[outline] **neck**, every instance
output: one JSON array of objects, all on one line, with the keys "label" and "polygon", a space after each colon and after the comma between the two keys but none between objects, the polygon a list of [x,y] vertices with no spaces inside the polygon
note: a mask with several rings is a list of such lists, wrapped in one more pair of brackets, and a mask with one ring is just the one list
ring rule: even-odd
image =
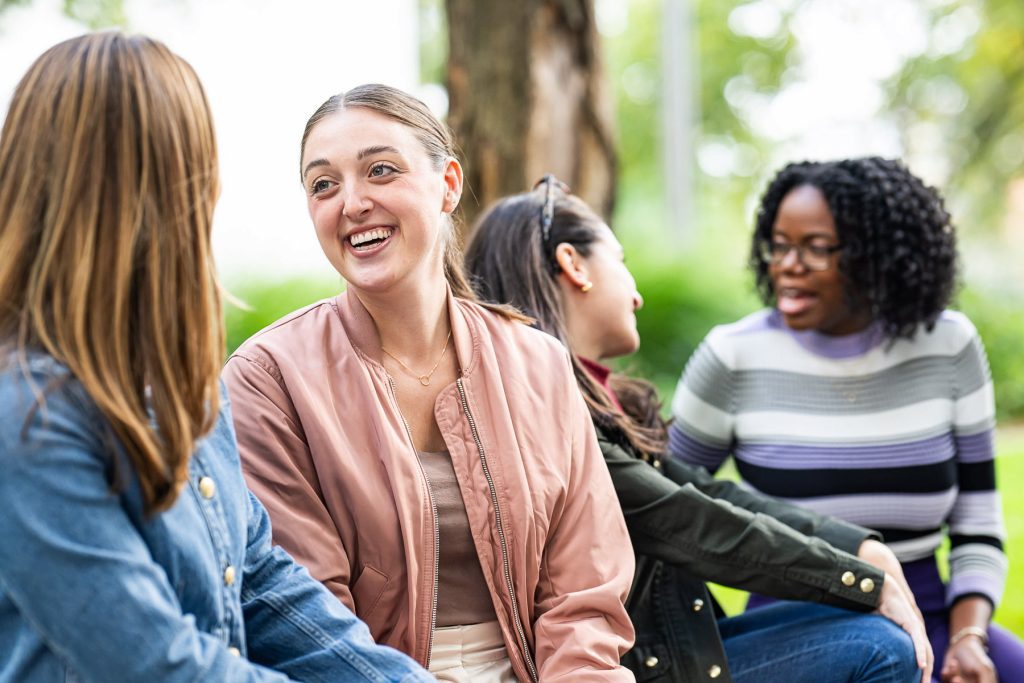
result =
[{"label": "neck", "polygon": [[447,307],[447,283],[442,275],[428,282],[406,287],[399,291],[376,294],[369,294],[358,290],[354,292],[373,320],[383,348],[407,362],[416,363],[435,360],[450,331]]}]

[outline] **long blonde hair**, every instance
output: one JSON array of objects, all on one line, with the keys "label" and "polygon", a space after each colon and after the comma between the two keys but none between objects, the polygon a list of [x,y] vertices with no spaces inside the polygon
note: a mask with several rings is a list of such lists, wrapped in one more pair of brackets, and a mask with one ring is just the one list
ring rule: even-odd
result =
[{"label": "long blonde hair", "polygon": [[197,440],[213,427],[219,407],[219,371],[225,349],[219,291],[211,253],[210,228],[219,185],[213,124],[205,94],[193,69],[164,45],[148,38],[107,31],[74,38],[52,47],[35,61],[16,88],[0,138],[0,341],[24,351],[41,350],[67,366],[109,421],[138,476],[147,513],[171,506],[188,476],[188,462]]}]

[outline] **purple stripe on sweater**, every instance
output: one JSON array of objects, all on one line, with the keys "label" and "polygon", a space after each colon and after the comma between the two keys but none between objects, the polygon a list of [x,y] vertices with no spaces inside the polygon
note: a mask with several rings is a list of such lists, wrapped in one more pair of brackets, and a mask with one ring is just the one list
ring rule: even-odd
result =
[{"label": "purple stripe on sweater", "polygon": [[754,443],[740,441],[735,452],[736,459],[755,465],[780,469],[861,469],[899,467],[940,463],[948,460],[954,456],[954,447],[951,435],[944,435],[902,443],[874,444],[841,447],[835,446],[777,443]]},{"label": "purple stripe on sweater", "polygon": [[979,572],[973,572],[968,574],[962,574],[953,576],[947,585],[946,598],[947,604],[951,604],[959,596],[972,593],[979,593],[989,598],[994,605],[998,605],[1002,596],[1001,580],[997,577]]},{"label": "purple stripe on sweater", "polygon": [[967,436],[956,436],[955,441],[958,461],[968,463],[981,462],[994,459],[993,430],[986,430],[979,433]]},{"label": "purple stripe on sweater", "polygon": [[716,470],[729,453],[729,449],[709,445],[695,439],[688,435],[678,425],[672,424],[669,429],[669,451],[671,455],[686,463],[705,467],[712,471]]},{"label": "purple stripe on sweater", "polygon": [[835,336],[824,334],[814,330],[796,331],[788,327],[777,309],[773,309],[766,315],[755,320],[750,320],[751,316],[738,324],[736,328],[729,332],[744,333],[770,329],[784,331],[805,349],[817,355],[833,359],[841,359],[863,355],[883,342],[885,337],[881,324],[876,321],[862,331],[847,335]]}]

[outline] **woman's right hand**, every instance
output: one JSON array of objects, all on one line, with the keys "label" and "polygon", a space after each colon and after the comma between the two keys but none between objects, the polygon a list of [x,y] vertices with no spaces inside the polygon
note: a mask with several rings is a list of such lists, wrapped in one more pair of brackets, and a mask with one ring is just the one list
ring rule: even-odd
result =
[{"label": "woman's right hand", "polygon": [[926,633],[924,622],[909,590],[904,588],[906,584],[887,572],[882,586],[878,613],[888,618],[906,631],[913,641],[918,666],[922,669],[922,683],[930,683],[934,662],[934,655]]}]

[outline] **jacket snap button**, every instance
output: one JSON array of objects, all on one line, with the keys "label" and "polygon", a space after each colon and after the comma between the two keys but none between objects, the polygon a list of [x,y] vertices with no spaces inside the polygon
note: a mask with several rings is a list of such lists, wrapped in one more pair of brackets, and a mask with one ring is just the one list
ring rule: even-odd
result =
[{"label": "jacket snap button", "polygon": [[236,571],[233,566],[229,565],[224,571],[223,578],[225,586],[230,586],[234,583]]},{"label": "jacket snap button", "polygon": [[198,485],[200,494],[207,499],[212,499],[216,492],[216,486],[214,481],[211,477],[204,476],[199,481]]},{"label": "jacket snap button", "polygon": [[654,656],[650,656],[646,658],[645,663],[646,668],[653,668],[657,666],[659,662],[658,658]]},{"label": "jacket snap button", "polygon": [[721,667],[717,665],[712,665],[708,671],[709,676],[713,679],[719,677],[722,671]]},{"label": "jacket snap button", "polygon": [[860,586],[860,590],[865,593],[870,593],[874,590],[875,586],[874,581],[870,578],[866,578],[861,581]]},{"label": "jacket snap button", "polygon": [[698,598],[694,600],[692,604],[692,608],[694,612],[700,612],[704,605],[704,601]]},{"label": "jacket snap button", "polygon": [[228,649],[228,653],[233,656],[236,657],[240,657],[241,653],[239,649],[235,647],[229,647]]},{"label": "jacket snap button", "polygon": [[841,580],[844,585],[849,587],[853,586],[856,582],[856,578],[853,572],[847,571],[842,574]]}]

